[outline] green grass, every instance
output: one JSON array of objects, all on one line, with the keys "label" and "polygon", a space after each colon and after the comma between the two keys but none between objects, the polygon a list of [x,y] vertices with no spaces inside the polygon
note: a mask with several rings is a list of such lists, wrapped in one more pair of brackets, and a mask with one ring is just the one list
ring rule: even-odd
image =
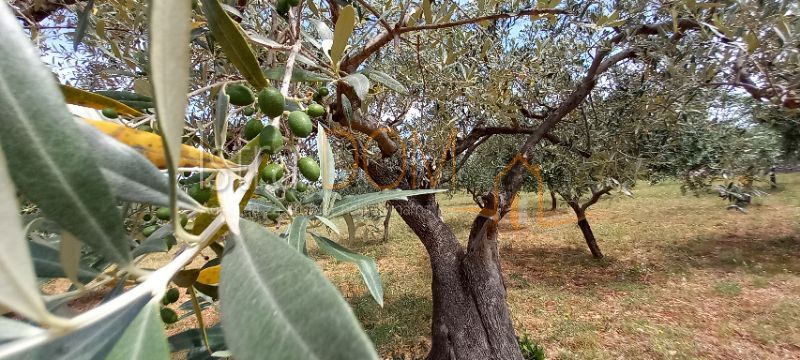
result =
[{"label": "green grass", "polygon": [[[800,174],[779,174],[780,189],[750,206],[748,215],[726,210],[726,203],[712,194],[682,196],[677,183],[637,186],[634,199],[618,195],[602,200],[590,209],[589,220],[606,258],[598,261],[591,258],[570,210],[561,203],[556,212],[528,210],[502,220],[499,241],[511,315],[518,333],[527,333],[533,342],[543,345],[549,359],[614,359],[621,358],[652,359],[743,358],[800,358],[800,212]],[[318,261],[350,302],[366,330],[384,357],[423,358],[429,346],[431,309],[430,266],[422,245],[397,215],[393,216],[389,242],[364,238],[348,247],[377,258],[386,293],[384,309],[374,304],[354,267],[319,256]],[[460,239],[465,240],[477,210],[467,194],[438,197],[446,221]],[[545,196],[544,208],[549,209],[549,195]],[[536,194],[527,194],[530,205]]]},{"label": "green grass", "polygon": [[730,297],[736,297],[742,293],[742,286],[738,282],[726,281],[720,281],[714,285],[714,290],[720,295]]}]

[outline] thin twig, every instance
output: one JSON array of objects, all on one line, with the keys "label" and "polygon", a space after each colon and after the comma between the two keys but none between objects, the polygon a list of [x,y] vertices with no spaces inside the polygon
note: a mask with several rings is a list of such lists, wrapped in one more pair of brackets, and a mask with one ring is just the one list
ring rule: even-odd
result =
[{"label": "thin twig", "polygon": [[385,20],[383,18],[379,12],[366,1],[364,0],[355,0],[373,14],[378,20],[385,29],[390,33],[394,30],[393,29],[391,25]]},{"label": "thin twig", "polygon": [[559,9],[529,9],[514,13],[504,13],[496,14],[450,22],[437,24],[431,24],[407,27],[401,28],[394,31],[400,34],[410,32],[422,30],[426,30],[447,28],[486,21],[500,19],[514,18],[522,16],[549,14],[568,14],[568,11]]},{"label": "thin twig", "polygon": [[243,83],[247,81],[245,80],[224,80],[226,81],[222,81],[205,86],[204,86],[193,91],[188,94],[188,97],[192,98],[190,97],[196,96],[215,87],[223,85],[227,83]]},{"label": "thin twig", "polygon": [[[293,46],[286,63],[285,70],[280,92],[284,97],[288,97],[288,93],[292,75],[294,66],[296,59],[297,55],[302,47],[302,43],[299,37],[298,37]],[[280,115],[272,119],[272,125],[278,127],[280,123]]]}]

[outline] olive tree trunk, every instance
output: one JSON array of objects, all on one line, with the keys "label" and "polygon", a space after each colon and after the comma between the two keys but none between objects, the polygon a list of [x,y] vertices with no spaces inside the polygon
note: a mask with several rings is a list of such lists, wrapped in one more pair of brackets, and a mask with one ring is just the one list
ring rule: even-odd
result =
[{"label": "olive tree trunk", "polygon": [[590,225],[586,217],[585,210],[576,201],[569,201],[568,203],[575,213],[578,221],[577,223],[588,246],[593,257],[600,260],[603,256],[596,239],[593,233]]},{"label": "olive tree trunk", "polygon": [[586,217],[586,210],[600,199],[604,195],[609,193],[613,188],[609,186],[598,188],[593,185],[590,189],[592,196],[582,206],[579,202],[579,197],[565,198],[567,203],[574,211],[577,219],[577,223],[588,246],[594,258],[599,259],[603,257],[603,256],[592,230]]},{"label": "olive tree trunk", "polygon": [[387,242],[389,238],[389,230],[392,212],[393,208],[388,202],[386,205],[387,212],[383,223],[384,230],[383,233],[383,242]]},{"label": "olive tree trunk", "polygon": [[499,218],[493,210],[484,209],[472,225],[466,248],[460,244],[452,231],[438,216],[438,209],[434,196],[419,196],[406,201],[391,201],[398,213],[419,238],[429,255],[432,272],[433,318],[431,327],[432,347],[426,359],[433,360],[450,360],[523,359],[514,332],[506,300],[506,290],[503,282],[497,243],[497,222]]},{"label": "olive tree trunk", "polygon": [[550,191],[551,203],[551,211],[555,211],[557,208],[557,201],[556,194],[554,191]]}]

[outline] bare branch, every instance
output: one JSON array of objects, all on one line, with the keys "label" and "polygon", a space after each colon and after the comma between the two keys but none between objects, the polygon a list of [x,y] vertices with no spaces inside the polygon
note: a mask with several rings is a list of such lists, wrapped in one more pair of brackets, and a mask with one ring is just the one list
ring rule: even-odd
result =
[{"label": "bare branch", "polygon": [[613,189],[611,186],[606,186],[599,190],[591,186],[592,197],[586,202],[579,207],[583,213],[587,208],[596,203],[600,199],[602,195],[607,194]]},{"label": "bare branch", "polygon": [[353,71],[368,58],[373,54],[379,50],[396,36],[406,33],[415,31],[447,28],[480,22],[483,21],[534,15],[557,14],[567,14],[566,10],[554,9],[531,9],[513,13],[504,13],[472,18],[446,23],[404,27],[408,22],[413,11],[406,12],[396,24],[393,28],[388,29],[374,38],[359,52],[343,60],[340,67],[344,71],[349,73]]},{"label": "bare branch", "polygon": [[35,1],[28,5],[26,1],[13,1],[12,5],[20,9],[20,14],[17,16],[24,21],[29,21],[40,22],[66,6],[75,4],[80,1],[86,1],[84,0],[48,0],[39,2]]},{"label": "bare branch", "polygon": [[559,15],[568,14],[567,10],[555,9],[530,9],[512,13],[504,13],[496,14],[444,23],[415,26],[400,28],[395,31],[400,34],[414,31],[440,29],[453,27],[487,21],[502,19],[515,18],[523,16],[538,15],[545,15],[549,14],[554,15]]},{"label": "bare branch", "polygon": [[364,0],[356,0],[358,3],[372,13],[386,30],[388,32],[392,32],[393,30],[392,26],[385,20],[383,18],[379,12],[366,1]]},{"label": "bare branch", "polygon": [[[536,130],[533,128],[507,127],[482,127],[473,129],[468,138],[473,137],[485,137],[493,135],[500,135],[504,134],[508,135],[515,134],[532,134]],[[591,157],[591,153],[578,149],[571,148],[571,144],[566,143],[556,136],[550,133],[546,133],[542,137],[555,145],[559,145],[567,147],[572,151],[581,156],[587,158]],[[458,146],[457,148],[457,154],[458,152]]]},{"label": "bare branch", "polygon": [[523,116],[527,118],[536,119],[544,119],[548,116],[545,114],[540,114],[534,113],[525,108],[520,108],[520,111]]}]

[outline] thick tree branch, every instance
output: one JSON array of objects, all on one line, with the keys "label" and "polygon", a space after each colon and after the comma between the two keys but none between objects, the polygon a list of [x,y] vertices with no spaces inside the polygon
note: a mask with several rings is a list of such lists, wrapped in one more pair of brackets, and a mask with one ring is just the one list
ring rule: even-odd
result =
[{"label": "thick tree branch", "polygon": [[37,1],[29,1],[15,0],[12,4],[20,10],[19,18],[24,21],[30,20],[36,22],[40,22],[64,7],[75,4],[80,1],[86,1],[84,0],[47,0],[39,2]]},{"label": "thick tree branch", "polygon": [[544,119],[548,116],[545,114],[537,114],[532,112],[525,108],[520,108],[520,112],[524,117],[534,119]]},{"label": "thick tree branch", "polygon": [[538,15],[545,15],[549,14],[554,15],[559,15],[568,14],[567,10],[555,9],[530,9],[512,13],[503,13],[471,18],[445,23],[423,25],[406,27],[395,30],[395,32],[399,34],[416,31],[425,30],[441,29],[482,22],[501,19],[515,18],[523,16]]},{"label": "thick tree branch", "polygon": [[392,26],[385,20],[383,18],[379,12],[366,1],[364,0],[356,0],[359,4],[365,8],[374,15],[384,28],[388,32],[392,32],[393,30]]},{"label": "thick tree branch", "polygon": [[534,15],[557,14],[566,14],[566,10],[552,9],[534,9],[526,10],[515,13],[504,13],[466,19],[452,22],[437,24],[433,24],[405,27],[414,11],[414,8],[403,15],[393,28],[388,29],[368,42],[362,50],[355,54],[344,59],[339,67],[344,71],[350,73],[354,71],[368,58],[397,36],[405,33],[422,30],[441,29],[475,23],[483,21]]},{"label": "thick tree branch", "polygon": [[475,150],[487,140],[490,138],[486,136],[473,143],[473,145],[468,148],[463,154],[462,158],[458,163],[456,166],[456,171],[457,171],[463,167],[474,152]]},{"label": "thick tree branch", "polygon": [[331,17],[331,21],[334,25],[337,22],[339,13],[339,6],[335,0],[328,0],[328,5]]},{"label": "thick tree branch", "polygon": [[[459,148],[468,143],[468,139],[473,138],[481,138],[493,135],[532,134],[536,129],[531,128],[508,127],[479,127],[472,130],[467,138],[465,138],[464,144],[460,144],[456,149],[456,154],[460,154]],[[570,148],[571,144],[566,143],[556,136],[550,133],[546,133],[543,137],[551,143],[557,145],[568,147],[568,149],[585,158],[591,157],[591,153],[578,149]]]},{"label": "thick tree branch", "polygon": [[598,191],[594,186],[591,187],[592,197],[586,202],[579,207],[583,213],[589,207],[597,202],[604,194],[608,194],[613,188],[609,186],[604,187]]}]

